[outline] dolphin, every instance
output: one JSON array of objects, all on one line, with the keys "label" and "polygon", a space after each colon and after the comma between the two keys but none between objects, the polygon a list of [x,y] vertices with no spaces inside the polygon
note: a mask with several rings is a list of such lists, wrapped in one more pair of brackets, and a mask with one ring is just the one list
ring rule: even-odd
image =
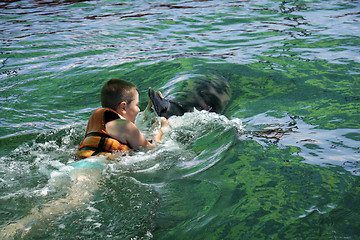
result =
[{"label": "dolphin", "polygon": [[174,94],[174,98],[169,100],[163,97],[160,92],[157,92],[150,87],[148,90],[149,97],[158,116],[168,118],[172,116],[182,116],[186,112],[190,112],[196,109],[200,111],[204,110],[221,114],[224,110],[231,98],[231,90],[230,85],[226,79],[216,77],[214,78],[200,78],[194,81],[189,88],[181,92]]}]

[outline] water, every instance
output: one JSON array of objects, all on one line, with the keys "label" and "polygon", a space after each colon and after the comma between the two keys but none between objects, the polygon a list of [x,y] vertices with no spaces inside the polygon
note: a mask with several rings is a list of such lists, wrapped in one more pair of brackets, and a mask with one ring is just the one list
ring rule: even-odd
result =
[{"label": "water", "polygon": [[[1,182],[0,215],[1,234],[11,239],[311,239],[360,239],[360,217],[359,210],[360,182],[359,131],[360,50],[359,1],[155,1],[110,1],[9,1],[0,3],[0,92],[0,178]],[[140,92],[141,109],[146,107],[148,86],[160,90],[171,99],[178,92],[191,87],[192,82],[199,77],[227,79],[232,87],[232,98],[223,114],[200,112],[188,113],[181,117],[170,118],[171,128],[165,133],[163,145],[146,153],[138,152],[118,157],[110,162],[103,158],[89,159],[91,167],[72,167],[76,160],[73,155],[84,134],[86,122],[91,112],[99,106],[99,91],[104,82],[111,78],[125,78],[137,84]]]}]

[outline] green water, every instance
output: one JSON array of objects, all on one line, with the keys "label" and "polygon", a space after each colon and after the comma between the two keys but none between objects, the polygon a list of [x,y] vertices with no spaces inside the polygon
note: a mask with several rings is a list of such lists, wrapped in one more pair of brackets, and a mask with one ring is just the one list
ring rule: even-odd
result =
[{"label": "green water", "polygon": [[[265,1],[12,1],[0,3],[0,216],[1,234],[11,239],[289,239],[360,239],[360,149],[360,59],[359,1]],[[75,169],[69,165],[75,161],[74,153],[83,136],[88,117],[99,105],[100,88],[109,78],[123,78],[134,82],[139,87],[141,108],[146,107],[148,86],[160,90],[170,99],[180,92],[192,89],[195,80],[200,78],[227,79],[232,89],[231,100],[222,115],[197,111],[169,119],[172,128],[167,131],[160,146],[148,152],[136,152],[120,157],[112,163],[101,158],[92,160],[104,167]],[[25,225],[12,233],[8,227],[23,221]],[[51,214],[41,214],[47,209],[51,209]]]}]

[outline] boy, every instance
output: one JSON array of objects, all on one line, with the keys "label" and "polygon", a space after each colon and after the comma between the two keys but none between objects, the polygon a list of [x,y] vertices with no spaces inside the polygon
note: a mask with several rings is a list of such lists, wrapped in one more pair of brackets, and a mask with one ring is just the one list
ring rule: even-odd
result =
[{"label": "boy", "polygon": [[[76,154],[80,158],[85,158],[98,155],[110,155],[114,152],[119,151],[125,151],[130,149],[149,148],[155,147],[155,145],[149,142],[135,125],[134,123],[137,115],[140,111],[139,106],[139,94],[135,85],[125,80],[119,79],[112,79],[105,83],[101,91],[101,100],[102,108],[96,110],[89,119],[84,139],[79,147],[79,149]],[[161,120],[161,126],[158,133],[154,136],[154,140],[159,143],[163,134],[162,128],[168,126],[168,121],[162,117]]]}]

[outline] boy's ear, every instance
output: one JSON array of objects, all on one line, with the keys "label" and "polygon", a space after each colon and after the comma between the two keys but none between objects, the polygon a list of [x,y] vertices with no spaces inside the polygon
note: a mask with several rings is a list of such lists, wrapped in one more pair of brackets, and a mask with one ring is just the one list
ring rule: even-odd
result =
[{"label": "boy's ear", "polygon": [[124,101],[119,104],[117,109],[119,113],[127,112],[126,111],[127,103]]}]

